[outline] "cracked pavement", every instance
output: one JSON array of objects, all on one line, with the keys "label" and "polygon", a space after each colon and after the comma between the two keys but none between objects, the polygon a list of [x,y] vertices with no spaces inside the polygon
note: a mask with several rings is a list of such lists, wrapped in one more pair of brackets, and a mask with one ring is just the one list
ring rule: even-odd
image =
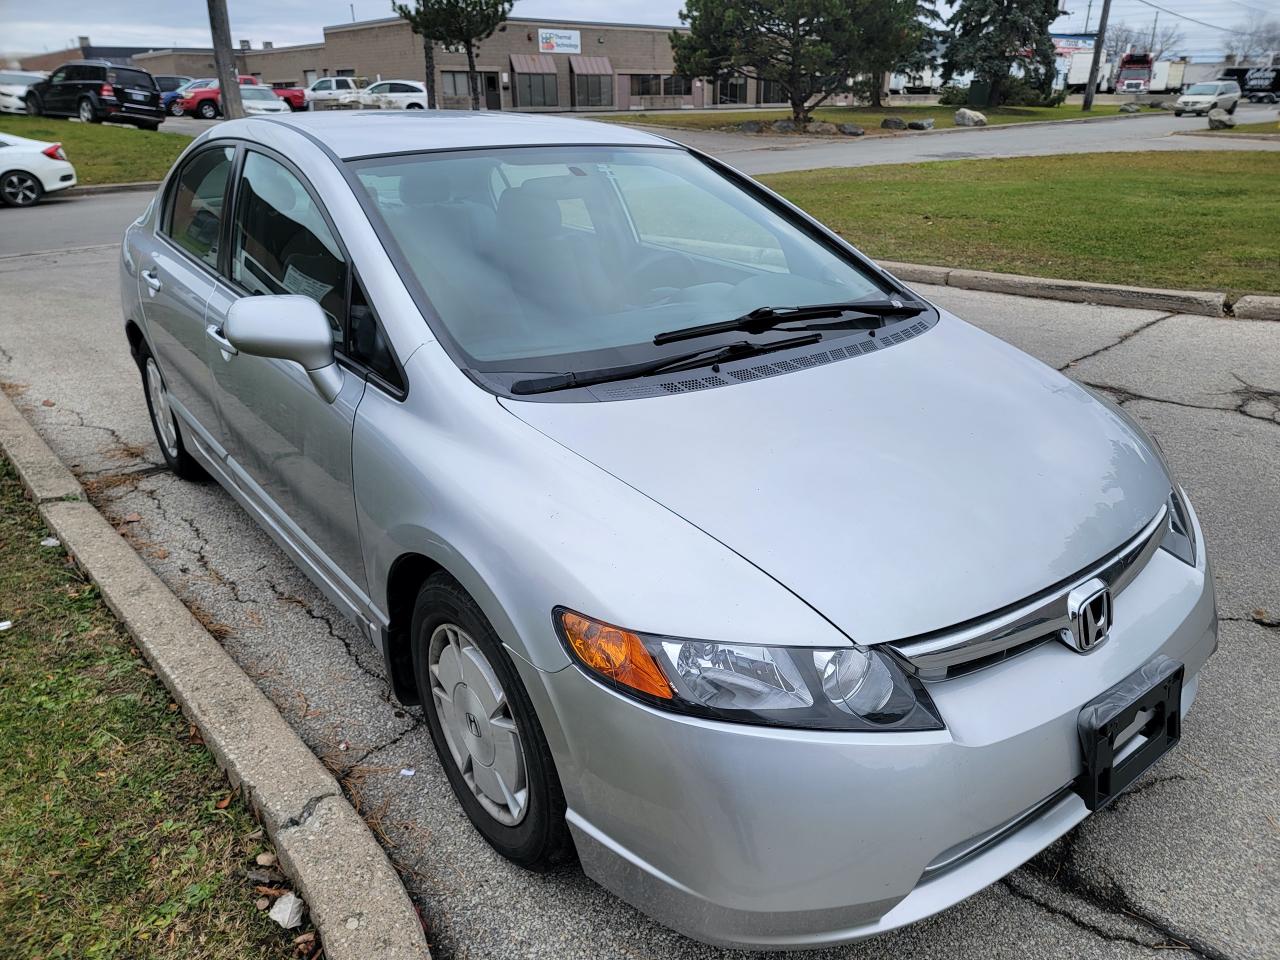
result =
[{"label": "cracked pavement", "polygon": [[[1212,960],[1280,958],[1280,755],[1274,736],[1280,715],[1280,458],[1280,324],[1208,319],[920,286],[919,290],[965,318],[1112,396],[1156,435],[1200,514],[1216,570],[1222,621],[1220,651],[1207,668],[1181,744],[1127,794],[1009,877],[941,915],[881,938],[814,955],[826,958],[929,957],[1140,957],[1171,949]],[[0,381],[109,517],[245,669],[326,765],[386,846],[425,918],[436,957],[726,958],[739,955],[706,947],[659,927],[594,885],[575,866],[547,875],[531,875],[497,858],[470,827],[452,796],[417,708],[404,709],[391,697],[379,656],[218,486],[186,484],[164,470],[149,426],[142,390],[120,327],[115,250],[101,248],[0,260]]]}]

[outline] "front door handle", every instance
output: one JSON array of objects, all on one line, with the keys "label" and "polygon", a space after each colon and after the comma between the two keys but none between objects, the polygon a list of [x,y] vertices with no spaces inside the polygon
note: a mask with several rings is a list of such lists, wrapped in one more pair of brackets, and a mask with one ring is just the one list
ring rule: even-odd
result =
[{"label": "front door handle", "polygon": [[219,327],[214,324],[209,324],[206,328],[206,334],[207,338],[217,345],[224,355],[231,356],[238,355],[238,349],[223,336]]},{"label": "front door handle", "polygon": [[163,286],[154,269],[145,269],[141,271],[141,275],[144,281],[153,293],[160,291]]}]

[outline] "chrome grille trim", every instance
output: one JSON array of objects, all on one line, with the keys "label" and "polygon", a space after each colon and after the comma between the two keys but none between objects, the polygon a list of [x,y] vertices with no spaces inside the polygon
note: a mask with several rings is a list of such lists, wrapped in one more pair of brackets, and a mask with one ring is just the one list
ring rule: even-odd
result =
[{"label": "chrome grille trim", "polygon": [[1056,637],[1063,630],[1069,630],[1068,596],[1073,589],[1094,578],[1102,580],[1116,597],[1141,572],[1159,546],[1168,528],[1169,510],[1166,503],[1140,532],[1107,557],[1041,596],[992,617],[927,636],[888,644],[920,679],[927,681],[942,680],[992,664],[1009,655]]}]

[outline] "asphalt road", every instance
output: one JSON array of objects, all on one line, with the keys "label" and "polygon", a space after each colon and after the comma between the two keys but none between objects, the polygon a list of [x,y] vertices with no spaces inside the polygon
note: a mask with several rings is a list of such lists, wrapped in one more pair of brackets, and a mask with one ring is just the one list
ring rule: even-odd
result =
[{"label": "asphalt road", "polygon": [[[1222,625],[1220,650],[1207,667],[1180,745],[1125,796],[1011,876],[944,914],[892,935],[819,955],[826,958],[1140,958],[1171,948],[1213,960],[1272,960],[1280,949],[1280,752],[1274,745],[1280,714],[1280,480],[1280,325],[1058,303],[923,286],[921,292],[1081,381],[1107,389],[1154,432],[1198,508],[1216,570]],[[499,860],[468,826],[448,788],[417,710],[402,710],[390,697],[379,657],[217,486],[183,483],[162,468],[120,325],[114,248],[0,259],[0,382],[159,575],[193,608],[311,746],[338,774],[357,807],[379,831],[426,920],[438,958],[730,958],[664,929],[596,887],[575,868],[539,877]],[[32,227],[25,236],[32,249],[54,242]],[[78,202],[88,213],[101,199]]]}]

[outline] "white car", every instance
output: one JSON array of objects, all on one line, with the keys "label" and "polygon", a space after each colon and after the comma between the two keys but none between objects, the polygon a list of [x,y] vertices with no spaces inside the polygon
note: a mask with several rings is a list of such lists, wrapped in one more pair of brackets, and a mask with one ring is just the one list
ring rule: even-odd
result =
[{"label": "white car", "polygon": [[26,114],[25,96],[30,86],[43,79],[46,74],[24,71],[0,71],[0,113]]},{"label": "white car", "polygon": [[1174,116],[1181,116],[1184,112],[1196,114],[1206,114],[1215,109],[1222,109],[1233,115],[1241,98],[1241,90],[1237,82],[1232,80],[1216,80],[1208,82],[1197,83],[1190,86],[1176,102],[1174,108]]},{"label": "white car", "polygon": [[416,81],[402,80],[387,80],[375,83],[356,94],[355,98],[362,106],[386,109],[427,109],[427,91],[424,83]]},{"label": "white car", "polygon": [[75,186],[77,181],[74,167],[67,159],[60,143],[51,143],[0,133],[0,202],[7,206],[24,207],[34,205],[43,195]]},{"label": "white car", "polygon": [[267,87],[263,86],[241,85],[240,90],[241,99],[246,115],[254,115],[290,112],[289,104]]},{"label": "white car", "polygon": [[315,80],[305,91],[305,98],[308,110],[313,109],[313,104],[318,101],[338,100],[357,93],[360,89],[355,78],[351,77],[328,77]]}]

